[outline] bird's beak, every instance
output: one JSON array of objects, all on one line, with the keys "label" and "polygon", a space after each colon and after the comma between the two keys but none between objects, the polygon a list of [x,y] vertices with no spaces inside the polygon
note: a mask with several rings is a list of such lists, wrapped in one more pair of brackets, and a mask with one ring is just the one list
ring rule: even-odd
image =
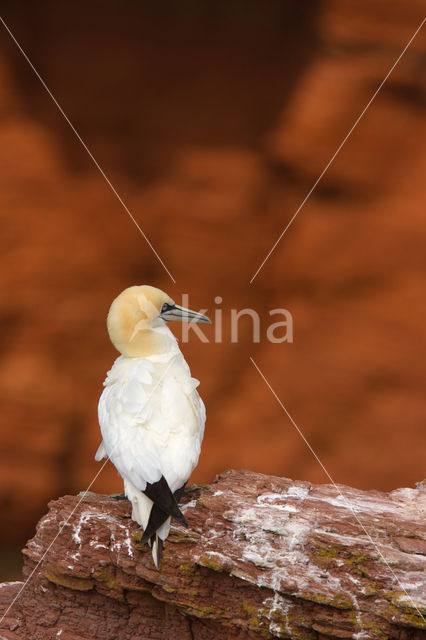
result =
[{"label": "bird's beak", "polygon": [[166,321],[181,321],[188,322],[207,323],[211,324],[211,320],[206,316],[204,314],[187,309],[182,307],[178,305],[175,305],[166,311],[160,314],[161,318]]}]

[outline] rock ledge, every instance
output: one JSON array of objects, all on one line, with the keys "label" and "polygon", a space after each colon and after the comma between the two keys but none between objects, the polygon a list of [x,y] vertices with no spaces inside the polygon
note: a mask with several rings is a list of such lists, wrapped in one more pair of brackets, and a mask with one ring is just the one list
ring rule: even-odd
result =
[{"label": "rock ledge", "polygon": [[[40,640],[150,640],[176,638],[183,640],[281,638],[308,640],[332,638],[421,640],[426,637],[426,599],[425,576],[426,554],[426,490],[422,482],[416,489],[399,489],[390,493],[320,485],[252,473],[229,471],[218,477],[212,485],[201,487],[184,500],[183,508],[191,529],[173,528],[167,542],[161,571],[155,571],[148,546],[140,545],[141,532],[130,518],[129,503],[101,495],[65,496],[49,504],[49,512],[38,523],[36,536],[25,546],[24,576],[29,576],[62,526],[63,530],[0,626],[1,640],[23,639]],[[0,610],[4,612],[24,583],[0,584]]]}]

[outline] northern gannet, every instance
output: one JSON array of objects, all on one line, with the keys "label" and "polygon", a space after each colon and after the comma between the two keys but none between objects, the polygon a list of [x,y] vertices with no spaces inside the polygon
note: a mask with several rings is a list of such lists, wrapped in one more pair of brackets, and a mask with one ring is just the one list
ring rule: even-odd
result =
[{"label": "northern gannet", "polygon": [[144,530],[142,541],[151,544],[154,564],[159,568],[162,554],[163,542],[169,535],[171,516],[182,524],[188,526],[185,518],[178,506],[177,501],[198,461],[206,418],[205,407],[196,389],[200,381],[194,379],[173,335],[166,325],[169,320],[211,323],[205,315],[180,307],[164,292],[151,286],[143,285],[126,288],[113,302],[108,313],[107,326],[110,339],[120,353],[107,375],[98,407],[99,423],[103,439],[95,456],[96,461],[109,457],[124,480],[124,491],[132,506],[132,517]]}]

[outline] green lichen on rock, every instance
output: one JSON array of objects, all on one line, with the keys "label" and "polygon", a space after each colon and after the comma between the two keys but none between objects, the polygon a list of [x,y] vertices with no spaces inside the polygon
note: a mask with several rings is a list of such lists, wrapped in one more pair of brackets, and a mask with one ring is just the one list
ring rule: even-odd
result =
[{"label": "green lichen on rock", "polygon": [[256,632],[265,638],[270,638],[270,634],[268,630],[268,621],[264,614],[264,609],[253,606],[243,601],[242,608],[246,615],[247,621],[247,626],[249,630]]},{"label": "green lichen on rock", "polygon": [[150,551],[150,547],[149,547],[148,543],[141,543],[142,538],[144,533],[142,530],[138,530],[132,533],[133,542],[134,540],[135,544],[136,545],[134,545],[136,549],[146,551]]},{"label": "green lichen on rock", "polygon": [[360,575],[366,575],[363,566],[369,559],[364,553],[356,551],[350,551],[345,547],[330,545],[322,547],[317,551],[311,553],[311,557],[318,566],[324,567],[328,565],[329,561],[340,560],[354,572]]},{"label": "green lichen on rock", "polygon": [[330,603],[331,605],[341,609],[352,609],[354,605],[352,599],[347,595],[343,593],[336,593],[333,597]]},{"label": "green lichen on rock", "polygon": [[322,547],[317,554],[314,554],[317,558],[332,559],[336,558],[338,555],[336,548],[332,546],[328,546],[326,547]]},{"label": "green lichen on rock", "polygon": [[[258,615],[259,613],[259,609],[256,607],[252,606],[245,602],[243,602],[242,605],[243,610],[249,615]],[[263,611],[263,609],[260,609],[260,611]]]},{"label": "green lichen on rock", "polygon": [[293,640],[316,640],[317,636],[316,632],[309,629],[311,625],[311,621],[301,614],[299,608],[288,602],[285,610],[279,606],[273,606],[264,614],[266,618],[269,630],[273,624],[274,630],[274,637],[278,632],[280,638],[290,638]]},{"label": "green lichen on rock", "polygon": [[402,612],[402,619],[405,625],[412,627],[417,627],[426,630],[426,624],[424,621],[426,618],[426,611],[420,612],[421,613],[411,610],[406,610]]},{"label": "green lichen on rock", "polygon": [[360,552],[354,552],[348,557],[342,555],[342,560],[347,566],[351,568],[351,571],[358,574],[358,575],[365,576],[366,574],[364,566],[369,559],[364,553]]},{"label": "green lichen on rock", "polygon": [[173,544],[190,543],[195,543],[202,537],[194,531],[181,531],[172,528],[169,533],[168,542],[172,542]]},{"label": "green lichen on rock", "polygon": [[180,564],[178,567],[178,572],[181,574],[188,576],[188,575],[193,576],[195,575],[196,569],[195,565],[191,564]]},{"label": "green lichen on rock", "polygon": [[219,572],[221,571],[223,567],[222,566],[219,562],[210,556],[206,555],[204,555],[198,560],[198,564],[202,566],[213,570]]},{"label": "green lichen on rock", "polygon": [[141,544],[142,536],[143,536],[143,532],[142,530],[138,530],[132,533],[133,542],[134,540],[135,544],[136,545],[134,545],[136,549],[145,551],[149,551],[150,549],[149,545],[146,543]]},{"label": "green lichen on rock", "polygon": [[60,586],[79,591],[91,591],[94,587],[94,582],[92,579],[88,578],[77,577],[65,574],[61,574],[51,569],[44,572],[44,575],[48,581]]},{"label": "green lichen on rock", "polygon": [[366,555],[362,552],[356,552],[351,554],[349,558],[343,558],[344,562],[349,565],[352,566],[361,564],[365,563],[368,559]]},{"label": "green lichen on rock", "polygon": [[100,570],[95,573],[95,577],[97,581],[106,584],[113,589],[116,589],[119,585],[119,584],[116,579],[112,576],[110,572],[105,570]]},{"label": "green lichen on rock", "polygon": [[109,594],[113,597],[119,600],[124,600],[124,590],[123,586],[116,576],[113,570],[98,570],[94,575],[96,582],[100,584],[99,590],[101,590],[103,584],[108,588]]},{"label": "green lichen on rock", "polygon": [[143,535],[143,531],[139,530],[138,530],[134,532],[133,531],[132,536],[133,540],[137,543],[140,543]]},{"label": "green lichen on rock", "polygon": [[178,571],[180,583],[185,587],[192,584],[196,573],[196,569],[195,565],[191,564],[187,564],[181,563],[183,564],[178,565]]},{"label": "green lichen on rock", "polygon": [[354,627],[355,630],[360,631],[364,633],[365,637],[373,637],[378,640],[380,639],[385,640],[389,640],[389,631],[388,624],[384,621],[382,617],[373,617],[368,614],[362,616],[362,630],[359,624],[358,617],[354,611],[355,614],[353,622],[355,626]]},{"label": "green lichen on rock", "polygon": [[308,600],[319,604],[323,604],[337,608],[342,609],[353,609],[353,603],[349,596],[343,593],[337,593],[332,597],[324,594],[313,592],[304,592],[300,597],[305,600]]},{"label": "green lichen on rock", "polygon": [[217,619],[222,617],[223,611],[220,609],[213,606],[204,606],[198,605],[194,599],[191,603],[177,603],[177,607],[186,613],[193,615],[200,618],[210,618]]},{"label": "green lichen on rock", "polygon": [[373,580],[368,583],[364,586],[364,595],[369,596],[381,596],[382,592],[377,582]]},{"label": "green lichen on rock", "polygon": [[407,625],[413,627],[417,627],[422,629],[426,629],[426,625],[424,621],[426,617],[426,609],[420,610],[415,609],[413,605],[410,606],[409,602],[401,600],[408,595],[403,591],[393,590],[395,591],[386,591],[384,594],[385,599],[389,604],[387,605],[389,613],[403,621]]},{"label": "green lichen on rock", "polygon": [[249,630],[257,632],[261,636],[266,639],[270,638],[271,635],[264,622],[259,620],[256,616],[249,618],[247,626]]},{"label": "green lichen on rock", "polygon": [[187,534],[185,532],[174,529],[172,528],[170,529],[169,538],[187,538]]},{"label": "green lichen on rock", "polygon": [[174,593],[178,591],[178,589],[167,585],[162,585],[162,589],[168,593]]}]

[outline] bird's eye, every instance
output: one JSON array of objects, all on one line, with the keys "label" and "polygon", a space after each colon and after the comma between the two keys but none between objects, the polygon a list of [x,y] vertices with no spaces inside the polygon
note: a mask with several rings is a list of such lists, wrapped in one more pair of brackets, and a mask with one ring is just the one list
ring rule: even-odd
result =
[{"label": "bird's eye", "polygon": [[161,309],[161,313],[165,313],[166,312],[170,309],[171,309],[171,307],[168,303],[164,303]]}]

